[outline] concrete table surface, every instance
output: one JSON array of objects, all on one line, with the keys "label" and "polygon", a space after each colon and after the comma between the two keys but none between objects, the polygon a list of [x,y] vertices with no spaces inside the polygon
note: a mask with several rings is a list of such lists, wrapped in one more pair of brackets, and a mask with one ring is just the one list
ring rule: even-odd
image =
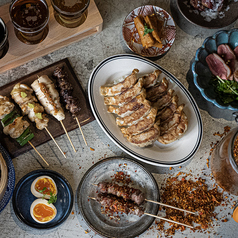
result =
[{"label": "concrete table surface", "polygon": [[[176,39],[170,51],[163,57],[155,62],[177,77],[193,95],[200,109],[204,128],[203,140],[199,149],[193,159],[182,167],[164,168],[145,165],[153,174],[160,186],[164,178],[175,175],[179,172],[190,172],[195,176],[200,176],[203,170],[207,174],[206,181],[215,182],[210,178],[211,171],[206,165],[212,142],[216,142],[219,138],[213,135],[216,131],[223,132],[225,126],[235,127],[236,125],[230,111],[221,110],[204,100],[194,85],[191,78],[190,65],[195,55],[197,48],[201,46],[205,38],[214,34],[218,30],[210,30],[195,26],[182,17],[177,8],[175,0],[139,0],[125,1],[108,0],[100,1],[95,1],[104,20],[103,31],[99,34],[70,45],[45,56],[3,73],[0,76],[0,86],[8,83],[66,57],[69,59],[79,80],[87,94],[87,85],[90,74],[95,66],[106,57],[122,53],[130,53],[124,44],[121,33],[121,28],[124,18],[130,11],[139,6],[149,4],[157,5],[171,13],[176,23],[177,31]],[[50,164],[49,169],[55,170],[67,178],[75,192],[80,181],[85,172],[95,163],[101,159],[113,156],[129,156],[116,146],[103,132],[96,121],[94,121],[82,127],[88,143],[96,151],[92,151],[85,145],[79,129],[69,132],[78,153],[73,152],[66,135],[57,138],[58,143],[68,154],[65,160],[52,141],[37,147]],[[41,231],[30,228],[20,222],[15,215],[10,201],[6,208],[0,213],[0,237],[8,238],[51,237],[65,238],[84,237],[100,237],[85,224],[81,216],[75,213],[75,205],[69,217],[61,226],[52,230]],[[219,217],[227,217],[228,222],[224,223],[217,221],[214,229],[215,233],[194,233],[187,229],[183,232],[176,232],[175,237],[218,237],[233,238],[238,236],[238,224],[231,218],[232,211],[232,202],[226,209],[218,207]],[[33,150],[13,159],[16,175],[16,183],[26,174],[34,170],[42,168],[41,162]],[[156,230],[156,226],[154,223],[152,228],[140,235],[141,238],[154,237],[160,237],[160,233]],[[238,22],[226,28],[227,29],[238,27]],[[233,201],[238,200],[235,196],[226,194]],[[1,0],[0,5],[6,4],[9,0]]]}]

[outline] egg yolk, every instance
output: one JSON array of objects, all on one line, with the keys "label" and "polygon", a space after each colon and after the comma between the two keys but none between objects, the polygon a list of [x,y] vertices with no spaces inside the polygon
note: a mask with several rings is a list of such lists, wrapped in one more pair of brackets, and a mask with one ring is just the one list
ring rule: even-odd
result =
[{"label": "egg yolk", "polygon": [[44,204],[40,203],[36,205],[33,210],[33,214],[36,219],[41,222],[44,222],[52,220],[53,216],[54,218],[55,213],[54,209]]},{"label": "egg yolk", "polygon": [[42,193],[46,195],[56,194],[56,189],[54,184],[52,180],[48,178],[42,178],[40,179],[36,182],[35,187],[36,191],[38,191],[39,193],[40,190],[44,192]]},{"label": "egg yolk", "polygon": [[234,222],[235,220],[238,224],[238,208],[237,206],[233,213],[233,216]]}]

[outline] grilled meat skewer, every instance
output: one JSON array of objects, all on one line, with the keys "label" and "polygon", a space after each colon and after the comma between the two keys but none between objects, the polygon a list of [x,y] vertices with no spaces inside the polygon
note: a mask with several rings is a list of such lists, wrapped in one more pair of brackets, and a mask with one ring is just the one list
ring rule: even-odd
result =
[{"label": "grilled meat skewer", "polygon": [[118,196],[116,197],[121,197],[125,200],[130,200],[134,202],[139,205],[143,203],[145,199],[144,193],[141,192],[141,190],[132,188],[128,186],[125,185],[121,186],[120,185],[107,182],[99,182],[97,185],[101,193],[106,194],[112,194]]}]

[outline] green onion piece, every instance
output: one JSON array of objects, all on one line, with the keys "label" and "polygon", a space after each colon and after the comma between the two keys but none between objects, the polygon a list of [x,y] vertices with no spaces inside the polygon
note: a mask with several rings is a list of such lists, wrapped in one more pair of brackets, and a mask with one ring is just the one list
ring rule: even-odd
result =
[{"label": "green onion piece", "polygon": [[21,97],[23,98],[27,97],[27,94],[25,92],[21,92]]}]

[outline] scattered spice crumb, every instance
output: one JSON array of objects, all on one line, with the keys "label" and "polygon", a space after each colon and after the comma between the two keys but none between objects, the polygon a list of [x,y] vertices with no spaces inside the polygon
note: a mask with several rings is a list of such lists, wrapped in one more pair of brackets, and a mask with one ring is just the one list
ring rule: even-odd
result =
[{"label": "scattered spice crumb", "polygon": [[90,147],[91,152],[92,151],[94,151],[96,150]]},{"label": "scattered spice crumb", "polygon": [[172,170],[172,167],[170,167],[169,170]]},{"label": "scattered spice crumb", "polygon": [[74,211],[72,211],[71,214],[74,215]]}]

